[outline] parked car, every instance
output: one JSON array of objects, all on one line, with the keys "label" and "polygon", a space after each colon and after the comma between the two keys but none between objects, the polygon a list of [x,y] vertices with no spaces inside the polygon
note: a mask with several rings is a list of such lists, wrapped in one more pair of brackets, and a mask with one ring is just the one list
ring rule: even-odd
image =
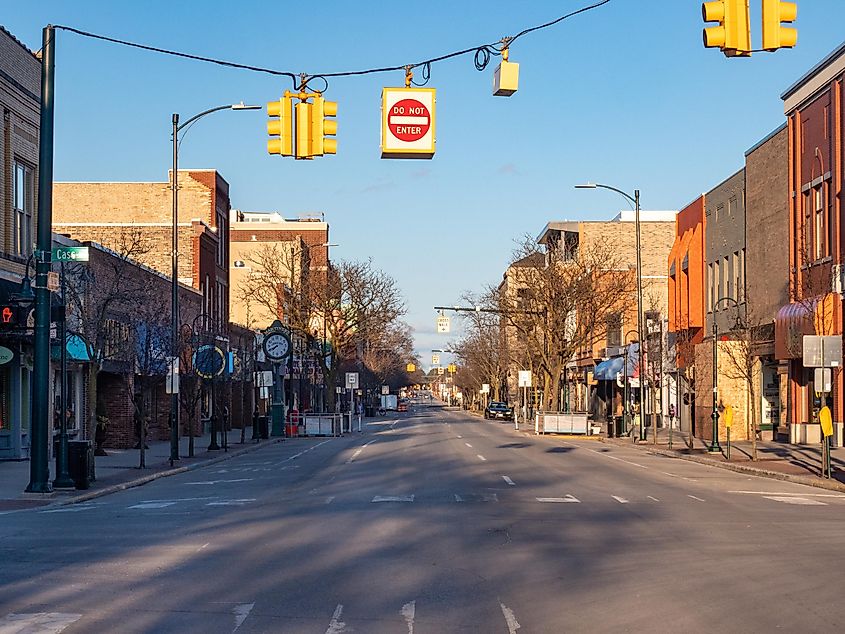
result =
[{"label": "parked car", "polygon": [[508,420],[512,421],[514,418],[514,411],[512,407],[503,402],[492,402],[485,408],[484,417],[486,419],[493,419]]}]

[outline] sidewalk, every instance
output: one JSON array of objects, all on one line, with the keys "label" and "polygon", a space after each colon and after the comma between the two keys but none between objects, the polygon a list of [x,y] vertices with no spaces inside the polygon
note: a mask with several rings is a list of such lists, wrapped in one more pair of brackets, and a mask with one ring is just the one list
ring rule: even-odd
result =
[{"label": "sidewalk", "polygon": [[831,448],[832,476],[830,480],[821,477],[821,445],[796,445],[772,441],[757,441],[758,461],[752,461],[751,443],[747,441],[731,442],[731,461],[726,458],[727,443],[721,442],[722,454],[710,454],[707,450],[708,443],[693,437],[692,449],[688,447],[689,433],[673,430],[673,448],[669,448],[669,430],[660,428],[655,445],[651,429],[647,429],[647,440],[634,443],[630,437],[616,438],[602,438],[605,442],[635,447],[639,449],[719,467],[753,475],[795,482],[832,490],[845,491],[845,448]]},{"label": "sidewalk", "polygon": [[[0,461],[0,511],[22,509],[58,503],[63,504],[94,498],[125,488],[139,485],[166,475],[189,470],[270,444],[281,442],[283,438],[272,438],[261,441],[253,441],[251,426],[245,429],[245,444],[240,444],[241,429],[230,430],[227,434],[228,451],[223,450],[223,434],[218,432],[218,442],[221,446],[221,450],[207,451],[211,437],[210,432],[194,438],[194,458],[188,458],[189,438],[180,438],[180,461],[170,467],[170,441],[148,441],[145,456],[146,468],[140,469],[140,449],[107,449],[108,456],[96,456],[95,461],[96,480],[88,490],[61,490],[48,494],[24,494],[30,475],[30,461]],[[50,481],[55,477],[55,457],[50,458]]]}]

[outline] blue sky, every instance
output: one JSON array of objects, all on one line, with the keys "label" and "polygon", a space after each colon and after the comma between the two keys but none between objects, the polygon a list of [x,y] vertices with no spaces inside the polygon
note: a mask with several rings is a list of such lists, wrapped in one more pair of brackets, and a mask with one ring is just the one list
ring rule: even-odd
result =
[{"label": "blue sky", "polygon": [[[217,168],[230,183],[233,206],[247,210],[277,210],[288,216],[320,210],[331,224],[334,257],[369,258],[397,279],[408,302],[408,320],[417,330],[417,346],[427,361],[430,348],[446,348],[451,337],[434,334],[434,304],[453,304],[463,291],[498,282],[518,236],[538,233],[549,219],[610,218],[625,204],[611,192],[573,190],[573,185],[590,179],[626,189],[641,188],[644,209],[678,209],[741,167],[744,151],[784,121],[780,93],[841,42],[845,3],[840,0],[799,0],[799,47],[745,59],[729,59],[702,46],[699,0],[613,0],[604,7],[516,41],[510,59],[520,63],[520,90],[509,99],[490,95],[494,60],[484,72],[475,71],[471,55],[433,65],[429,87],[437,88],[437,154],[432,161],[379,160],[379,111],[382,86],[402,86],[402,72],[333,80],[326,97],[339,102],[338,156],[299,162],[266,154],[265,112],[218,113],[195,125],[182,145],[179,158],[183,167]],[[496,40],[590,3],[586,0],[476,3],[434,0],[424,3],[348,2],[217,2],[40,0],[5,4],[0,22],[28,46],[38,49],[44,24],[62,24],[131,41],[249,64],[310,74],[404,64]],[[56,180],[164,180],[170,161],[170,115],[177,111],[185,118],[213,106],[240,101],[264,105],[289,87],[289,80],[143,52],[60,32],[57,53]]]}]

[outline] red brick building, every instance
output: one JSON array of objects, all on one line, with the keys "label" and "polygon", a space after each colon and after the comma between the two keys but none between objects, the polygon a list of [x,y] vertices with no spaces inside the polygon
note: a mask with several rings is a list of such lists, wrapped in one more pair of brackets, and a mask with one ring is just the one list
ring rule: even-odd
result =
[{"label": "red brick building", "polygon": [[833,395],[818,396],[812,369],[803,367],[801,339],[803,334],[842,336],[843,248],[843,178],[845,174],[845,150],[843,146],[843,98],[845,94],[845,44],[828,56],[791,86],[782,96],[788,123],[789,193],[789,301],[780,309],[776,320],[775,347],[777,357],[789,362],[789,385],[787,399],[787,414],[791,442],[813,443],[819,440],[819,427],[815,421],[815,412],[823,405],[830,405],[841,443],[843,413],[843,372],[835,369]]}]

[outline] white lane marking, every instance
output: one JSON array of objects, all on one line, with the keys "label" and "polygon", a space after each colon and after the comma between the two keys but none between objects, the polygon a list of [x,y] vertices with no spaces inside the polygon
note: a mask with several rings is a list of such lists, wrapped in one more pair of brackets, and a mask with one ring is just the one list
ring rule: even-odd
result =
[{"label": "white lane marking", "polygon": [[387,502],[413,502],[415,497],[412,493],[411,495],[389,496],[374,496],[371,501],[372,503]]},{"label": "white lane marking", "polygon": [[202,496],[200,497],[172,498],[160,499],[151,499],[139,501],[142,503],[155,502],[177,502],[194,501],[211,500],[215,499],[220,496]]},{"label": "white lane marking", "polygon": [[697,480],[683,476],[678,475],[667,472],[661,472],[662,474],[675,478],[679,478],[687,481],[696,482]]},{"label": "white lane marking", "polygon": [[415,601],[411,601],[403,606],[400,613],[405,620],[408,627],[408,634],[413,634],[414,630],[415,610]]},{"label": "white lane marking", "polygon": [[470,443],[466,443],[465,441],[465,445],[469,448],[472,448],[472,445]]},{"label": "white lane marking", "polygon": [[338,604],[334,612],[328,628],[325,634],[340,634],[346,630],[346,624],[340,620],[343,609],[343,604]]},{"label": "white lane marking", "polygon": [[507,623],[509,634],[515,634],[521,627],[514,614],[512,610],[503,603],[500,602],[500,606],[504,617]]},{"label": "white lane marking", "polygon": [[165,508],[176,504],[176,502],[148,502],[146,503],[141,503],[127,507],[129,509],[140,509],[140,510]]},{"label": "white lane marking", "polygon": [[657,498],[649,495],[648,498],[656,502],[657,502],[661,501]]},{"label": "white lane marking", "polygon": [[254,607],[255,603],[248,603],[244,604],[240,604],[233,607],[233,612],[235,619],[235,626],[233,632],[237,631],[246,619],[251,611]]},{"label": "white lane marking", "polygon": [[218,480],[206,481],[202,481],[184,483],[187,485],[215,485],[221,483],[235,483],[253,481],[255,478],[240,478],[238,479]]},{"label": "white lane marking", "polygon": [[201,551],[207,548],[210,544],[210,542],[202,545],[198,550],[199,551]]},{"label": "white lane marking", "polygon": [[701,502],[705,502],[705,500],[699,497],[690,494],[689,493],[687,497],[688,497]]},{"label": "white lane marking", "polygon": [[506,475],[502,475],[503,480],[510,486],[516,486],[515,482],[509,477]]},{"label": "white lane marking", "polygon": [[477,456],[481,461],[485,461],[487,460],[483,455],[477,454]]},{"label": "white lane marking", "polygon": [[845,495],[835,494],[809,493],[799,492],[801,493],[793,492],[780,492],[758,491],[734,490],[736,491],[728,491],[729,493],[738,494],[753,494],[765,496],[773,495],[778,496],[794,496],[809,497],[832,498],[840,499],[845,498]]},{"label": "white lane marking", "polygon": [[459,439],[462,439],[462,436],[461,435],[457,435],[458,440]]},{"label": "white lane marking", "polygon": [[362,448],[358,448],[353,454],[346,462],[346,464],[349,464],[354,461],[355,458],[359,455],[360,455],[363,450]]},{"label": "white lane marking", "polygon": [[50,612],[42,612],[38,613],[11,613],[0,619],[0,634],[22,634],[26,633],[39,634],[57,634],[81,618],[81,614]]},{"label": "white lane marking", "polygon": [[459,503],[464,501],[462,497],[458,494],[453,494],[456,502],[460,502]]},{"label": "white lane marking", "polygon": [[300,452],[281,461],[274,464],[273,466],[278,466],[290,461],[294,460],[309,452],[314,450],[319,447],[331,441],[333,439],[328,439]]},{"label": "white lane marking", "polygon": [[390,429],[394,429],[395,425],[399,422],[399,419],[395,419],[390,425]]},{"label": "white lane marking", "polygon": [[613,456],[601,451],[593,449],[588,449],[591,451],[606,458],[618,461],[638,467],[645,469],[649,469],[646,466],[633,462],[626,460]]},{"label": "white lane marking", "polygon": [[788,504],[799,505],[827,505],[826,503],[818,500],[800,497],[788,496],[762,496],[766,499]]},{"label": "white lane marking", "polygon": [[242,499],[235,499],[212,502],[207,503],[206,506],[239,506],[243,505],[247,503],[256,501],[256,498],[246,498]]},{"label": "white lane marking", "polygon": [[373,443],[377,442],[378,439],[374,439],[364,444],[363,447],[366,447],[373,444]]},{"label": "white lane marking", "polygon": [[94,502],[90,503],[81,503],[47,510],[37,511],[40,513],[59,513],[78,512],[93,509],[104,504],[104,502]]},{"label": "white lane marking", "polygon": [[568,494],[564,497],[537,497],[536,500],[542,503],[580,503],[580,500],[576,498],[570,494]]},{"label": "white lane marking", "polygon": [[332,502],[335,498],[335,496],[329,496],[325,499],[324,503],[327,505],[332,503]]},{"label": "white lane marking", "polygon": [[623,497],[613,495],[611,497],[621,504],[625,504],[629,503],[629,500]]}]

